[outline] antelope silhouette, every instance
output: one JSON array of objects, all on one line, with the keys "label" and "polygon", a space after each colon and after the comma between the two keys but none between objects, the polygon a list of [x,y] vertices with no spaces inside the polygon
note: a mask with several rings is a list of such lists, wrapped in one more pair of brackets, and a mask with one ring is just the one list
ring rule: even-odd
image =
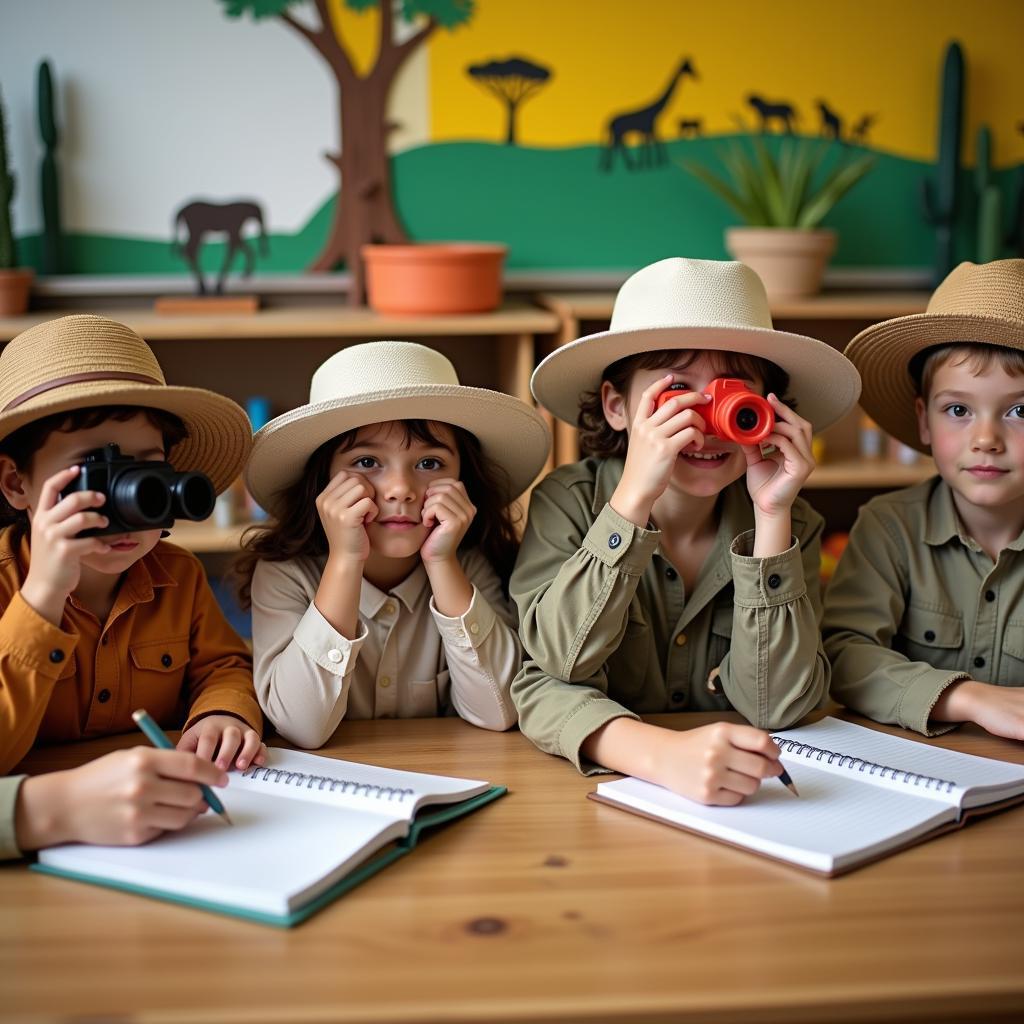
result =
[{"label": "antelope silhouette", "polygon": [[[669,102],[681,78],[688,75],[695,80],[699,79],[690,59],[684,59],[674,72],[662,94],[653,102],[646,106],[618,114],[609,119],[606,128],[608,140],[602,151],[600,168],[605,171],[611,170],[615,152],[620,152],[629,171],[664,163],[667,159],[664,147],[656,132],[656,120]],[[642,143],[638,161],[634,162],[625,143],[626,135],[640,134]]]},{"label": "antelope silhouette", "polygon": [[[207,289],[198,261],[198,254],[205,235],[209,232],[226,234],[227,246],[224,259],[213,293],[222,294],[226,277],[236,252],[242,251],[245,261],[242,277],[249,277],[253,271],[255,259],[251,247],[241,234],[246,221],[253,220],[259,226],[260,256],[269,254],[261,207],[254,201],[241,201],[221,204],[204,201],[193,201],[181,207],[174,216],[174,238],[172,242],[172,251],[182,256],[190,267],[197,281],[199,294],[207,294]],[[181,235],[184,226],[189,236],[182,242]]]}]

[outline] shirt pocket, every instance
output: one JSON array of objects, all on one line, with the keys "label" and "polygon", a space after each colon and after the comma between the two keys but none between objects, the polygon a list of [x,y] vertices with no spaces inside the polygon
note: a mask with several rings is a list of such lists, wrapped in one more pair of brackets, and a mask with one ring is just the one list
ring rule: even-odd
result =
[{"label": "shirt pocket", "polygon": [[708,664],[711,669],[720,665],[730,650],[733,627],[734,613],[734,608],[730,605],[715,608],[712,613],[710,628],[709,659]]},{"label": "shirt pocket", "polygon": [[937,668],[954,668],[958,665],[963,645],[963,623],[960,615],[909,605],[899,628],[894,646],[910,660],[922,662]]},{"label": "shirt pocket", "polygon": [[181,639],[150,641],[129,645],[132,711],[143,707],[159,722],[168,722],[182,717],[184,700],[182,692],[190,655],[187,637]]},{"label": "shirt pocket", "polygon": [[418,718],[437,717],[439,712],[438,687],[438,679],[421,680],[408,683],[407,694],[407,699],[399,710],[399,718]]},{"label": "shirt pocket", "polygon": [[1024,622],[1008,622],[1003,634],[1002,646],[1005,653],[1020,661],[1024,661]]}]

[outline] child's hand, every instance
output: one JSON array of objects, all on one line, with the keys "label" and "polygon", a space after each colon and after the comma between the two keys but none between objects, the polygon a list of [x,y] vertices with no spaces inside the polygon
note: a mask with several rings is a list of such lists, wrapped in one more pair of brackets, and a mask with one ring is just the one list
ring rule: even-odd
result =
[{"label": "child's hand", "polygon": [[191,753],[139,747],[111,753],[76,769],[37,776],[24,781],[19,793],[15,816],[17,841],[24,851],[71,841],[108,845],[137,845],[146,842],[166,831],[183,829],[208,808],[198,784],[222,787],[228,783],[226,773]]},{"label": "child's hand", "polygon": [[812,429],[810,423],[800,417],[773,394],[766,396],[773,409],[776,419],[775,429],[762,444],[775,446],[775,450],[766,456],[759,445],[742,447],[748,464],[746,474],[748,491],[755,505],[755,511],[769,518],[788,513],[797,495],[813,469],[815,464],[811,449]]},{"label": "child's hand", "polygon": [[213,714],[202,718],[183,733],[177,745],[177,750],[193,752],[203,761],[213,761],[218,768],[226,772],[233,766],[242,771],[252,764],[263,765],[266,761],[267,751],[258,734],[240,719],[228,714]]},{"label": "child's hand", "polygon": [[380,514],[372,484],[363,475],[341,471],[332,478],[316,500],[316,507],[328,541],[331,556],[363,562],[369,557],[370,543],[365,526]]},{"label": "child's hand", "polygon": [[653,781],[702,804],[734,806],[757,791],[763,779],[778,776],[781,771],[778,747],[767,733],[749,726],[726,723],[718,723],[682,732],[662,731],[654,757]]},{"label": "child's hand", "polygon": [[938,721],[973,721],[991,734],[1017,740],[1024,740],[1024,689],[1017,687],[1007,687],[965,679],[946,688],[933,708],[930,717]]},{"label": "child's hand", "polygon": [[703,393],[681,391],[678,396],[656,409],[655,400],[672,382],[673,376],[667,375],[656,381],[642,393],[632,425],[623,474],[610,502],[615,511],[638,526],[646,527],[655,501],[665,492],[681,451],[692,445],[697,451],[704,446],[706,425],[696,408],[710,401]]},{"label": "child's hand", "polygon": [[452,478],[441,478],[427,488],[422,513],[422,525],[430,530],[425,539],[420,552],[424,563],[435,563],[453,559],[475,516],[477,510],[470,500],[463,483]]},{"label": "child's hand", "polygon": [[47,479],[41,488],[38,508],[34,510],[31,526],[31,559],[28,574],[21,590],[23,598],[39,613],[56,625],[60,624],[65,600],[80,582],[82,560],[90,555],[107,553],[110,549],[103,537],[76,537],[82,530],[107,526],[107,517],[94,510],[105,502],[103,493],[92,491],[76,492],[62,499],[59,493],[80,473],[80,467],[72,466]]}]

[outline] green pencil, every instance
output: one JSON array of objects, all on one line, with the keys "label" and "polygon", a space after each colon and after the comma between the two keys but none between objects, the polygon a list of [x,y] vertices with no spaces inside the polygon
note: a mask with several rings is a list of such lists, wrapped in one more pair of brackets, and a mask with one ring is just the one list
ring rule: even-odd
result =
[{"label": "green pencil", "polygon": [[[156,747],[162,749],[174,749],[174,745],[151,716],[144,710],[136,710],[132,715],[133,719],[150,742]],[[229,825],[233,824],[225,808],[210,787],[200,783],[200,788],[206,802],[213,811],[222,816]]]}]

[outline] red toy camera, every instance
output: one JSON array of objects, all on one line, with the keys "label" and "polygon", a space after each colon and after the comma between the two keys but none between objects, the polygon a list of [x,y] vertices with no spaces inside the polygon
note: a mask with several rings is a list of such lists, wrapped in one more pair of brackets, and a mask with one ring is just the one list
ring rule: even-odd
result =
[{"label": "red toy camera", "polygon": [[[710,404],[694,407],[707,424],[708,435],[743,445],[758,444],[771,434],[775,425],[775,415],[767,400],[751,391],[742,381],[732,378],[719,378],[712,380],[705,392],[711,396]],[[687,389],[676,383],[656,398],[656,408],[660,408],[664,403]]]}]

